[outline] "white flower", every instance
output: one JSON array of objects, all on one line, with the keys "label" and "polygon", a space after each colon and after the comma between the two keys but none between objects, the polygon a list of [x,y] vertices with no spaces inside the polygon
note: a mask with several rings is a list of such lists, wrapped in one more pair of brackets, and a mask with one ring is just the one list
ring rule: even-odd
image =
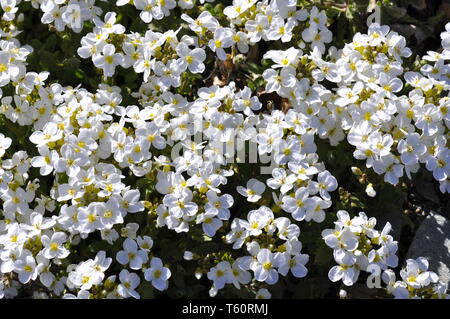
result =
[{"label": "white flower", "polygon": [[102,69],[105,77],[111,77],[114,75],[116,66],[121,65],[124,60],[123,55],[119,53],[115,53],[115,48],[113,44],[108,44],[103,47],[102,52],[94,55],[93,60],[95,66]]},{"label": "white flower", "polygon": [[311,46],[313,49],[317,48],[317,49],[321,54],[325,53],[325,43],[330,43],[332,40],[332,34],[329,30],[325,29],[321,30],[316,26],[315,25],[311,25],[310,27],[305,29],[302,33],[302,37],[305,42],[311,42]]},{"label": "white flower", "polygon": [[266,227],[269,223],[273,221],[274,216],[272,211],[266,206],[261,206],[259,209],[250,211],[247,216],[248,222],[246,226],[248,231],[249,231],[249,235],[254,236],[259,236],[262,232],[262,228]]},{"label": "white flower", "polygon": [[309,256],[305,254],[296,255],[292,256],[288,253],[281,253],[277,256],[278,262],[278,271],[281,275],[286,276],[290,270],[294,276],[298,278],[302,278],[307,275],[308,271],[305,265],[309,260]]},{"label": "white flower", "polygon": [[269,299],[271,298],[271,294],[270,293],[267,289],[263,288],[259,289],[256,295],[256,299]]},{"label": "white flower", "polygon": [[121,34],[125,32],[125,27],[119,24],[115,24],[117,14],[114,12],[107,12],[104,18],[104,22],[103,22],[98,19],[94,19],[94,22],[97,28],[102,28],[103,32],[107,33],[108,34],[110,33]]},{"label": "white flower", "polygon": [[12,21],[15,17],[16,12],[18,11],[18,7],[15,6],[17,5],[16,0],[4,0],[2,1],[1,2],[1,6],[4,12],[2,18],[3,20],[8,21]]},{"label": "white flower", "polygon": [[197,213],[198,209],[197,204],[191,201],[193,197],[191,192],[181,192],[178,194],[169,194],[164,197],[163,202],[168,208],[171,215],[176,218],[181,218],[184,216],[193,216]]},{"label": "white flower", "polygon": [[79,290],[76,296],[73,294],[67,293],[62,296],[63,299],[90,299],[90,292],[87,290]]},{"label": "white flower", "polygon": [[177,60],[179,66],[182,71],[189,69],[190,72],[195,73],[203,73],[205,69],[203,62],[206,58],[205,51],[201,48],[196,48],[192,50],[184,43],[180,42],[177,47],[177,54],[180,58]]},{"label": "white flower", "polygon": [[50,228],[55,225],[56,221],[53,219],[48,218],[44,218],[42,214],[38,212],[33,212],[30,216],[30,224],[25,224],[22,226],[24,230],[28,230],[28,237],[32,238],[32,237],[36,235],[40,235],[42,231],[43,231]]},{"label": "white flower", "polygon": [[50,239],[48,236],[44,235],[40,238],[44,247],[42,252],[44,257],[49,259],[53,258],[57,258],[62,259],[67,257],[70,253],[63,245],[67,239],[67,234],[60,232],[54,232]]},{"label": "white flower", "polygon": [[40,175],[45,176],[49,174],[53,171],[55,166],[58,166],[59,162],[59,157],[58,153],[54,150],[50,151],[48,147],[44,145],[38,148],[40,155],[35,157],[31,160],[31,165],[34,167],[39,167],[40,169]]},{"label": "white flower", "polygon": [[293,47],[291,47],[285,51],[281,50],[271,50],[265,53],[263,57],[265,59],[271,59],[275,64],[271,66],[273,67],[271,68],[282,68],[290,66],[295,67],[297,67],[302,51]]},{"label": "white flower", "polygon": [[246,22],[245,27],[245,28],[248,32],[249,39],[251,43],[256,43],[260,41],[262,39],[266,40],[267,39],[266,34],[266,30],[268,29],[269,25],[268,17],[262,14],[257,14],[255,20],[250,20]]},{"label": "white flower", "polygon": [[119,236],[118,232],[114,229],[104,229],[100,231],[101,233],[101,238],[107,242],[111,245],[119,238]]},{"label": "white flower", "polygon": [[291,67],[281,68],[280,74],[279,72],[273,69],[268,69],[263,72],[262,77],[267,81],[266,88],[267,93],[276,92],[282,95],[288,95],[283,93],[282,88],[293,88],[297,82],[295,69]]},{"label": "white flower", "polygon": [[102,228],[111,229],[115,224],[119,224],[123,223],[123,219],[122,214],[119,208],[118,200],[114,197],[110,197],[106,203],[98,203],[93,209],[97,211],[97,215],[98,215],[103,226]]},{"label": "white flower", "polygon": [[19,75],[20,71],[19,67],[15,64],[14,63],[10,63],[11,58],[10,54],[5,51],[1,51],[0,54],[0,87],[4,86],[14,79]]},{"label": "white flower", "polygon": [[212,237],[216,234],[217,230],[221,228],[223,224],[223,223],[220,219],[216,217],[218,213],[212,212],[209,212],[198,215],[196,221],[197,224],[202,223],[202,228],[204,232],[207,236]]},{"label": "white flower", "polygon": [[293,188],[293,185],[297,179],[296,178],[294,174],[291,174],[287,175],[287,173],[285,169],[281,168],[275,168],[272,172],[272,174],[273,178],[269,178],[267,181],[267,185],[272,189],[276,189],[280,188],[280,192],[283,194],[286,193]]},{"label": "white flower", "polygon": [[292,31],[295,26],[295,24],[293,20],[289,20],[285,23],[284,19],[280,16],[276,16],[271,22],[270,28],[267,32],[267,39],[270,40],[281,40],[281,42],[289,42],[292,38]]},{"label": "white flower", "polygon": [[265,184],[253,178],[247,182],[247,184],[246,188],[242,186],[237,186],[237,192],[243,196],[246,197],[249,202],[256,202],[262,197],[261,195],[265,190]]},{"label": "white flower", "polygon": [[257,259],[255,263],[252,268],[254,272],[255,279],[259,281],[264,282],[271,285],[275,284],[278,280],[279,276],[277,270],[274,268],[278,267],[278,263],[271,251],[263,247],[258,253],[256,259]]},{"label": "white flower", "polygon": [[27,284],[30,280],[34,280],[38,277],[38,273],[36,269],[36,262],[34,258],[31,254],[28,250],[26,254],[25,251],[18,259],[15,263],[15,267],[14,271],[18,274],[20,283]]},{"label": "white flower", "polygon": [[42,146],[51,142],[54,142],[62,138],[62,133],[58,128],[57,124],[53,122],[48,122],[44,127],[43,131],[36,131],[31,134],[29,139],[32,143],[37,144],[37,148],[38,147]]},{"label": "white flower", "polygon": [[251,96],[252,92],[251,92],[250,88],[246,87],[235,95],[236,100],[233,101],[233,106],[235,110],[239,112],[243,111],[244,114],[248,116],[254,113],[251,111],[257,111],[261,109],[262,105],[258,98],[255,96]]},{"label": "white flower", "polygon": [[[356,250],[359,244],[358,237],[348,228],[344,228],[343,230],[339,230],[327,229],[322,232],[323,239],[328,246],[335,249],[343,248],[350,252]],[[349,219],[348,221],[350,224],[351,222]]]},{"label": "white flower", "polygon": [[225,285],[225,284],[233,282],[231,266],[230,266],[229,262],[225,261],[219,262],[216,266],[211,268],[207,275],[209,279],[213,281],[214,288],[218,289],[218,290],[222,289]]},{"label": "white flower", "polygon": [[408,259],[406,262],[406,267],[399,272],[403,280],[410,286],[417,289],[428,286],[431,283],[435,283],[438,281],[438,277],[436,273],[427,270],[429,265],[427,259],[420,257],[415,260],[413,259]]},{"label": "white flower", "polygon": [[359,271],[356,270],[353,266],[356,261],[356,257],[351,253],[341,249],[334,251],[334,257],[336,261],[339,265],[333,266],[330,270],[328,274],[329,279],[334,282],[342,280],[345,285],[349,286],[353,285],[356,281],[359,275]]},{"label": "white flower", "polygon": [[213,191],[210,190],[206,193],[208,201],[205,206],[205,213],[212,213],[216,215],[221,219],[228,220],[230,216],[230,212],[229,208],[233,206],[234,200],[232,196],[228,194],[226,194],[219,196]]},{"label": "white flower", "polygon": [[4,134],[0,133],[0,158],[2,158],[6,151],[11,145],[12,141],[11,138],[5,136]]},{"label": "white flower", "polygon": [[251,281],[252,277],[250,273],[248,271],[241,269],[239,263],[235,261],[232,266],[231,273],[232,277],[232,284],[238,289],[240,289],[240,284],[247,284]]},{"label": "white flower", "polygon": [[122,197],[122,201],[120,202],[120,206],[128,212],[132,213],[136,213],[144,210],[144,206],[142,202],[140,200],[140,192],[137,190],[126,190]]},{"label": "white flower", "polygon": [[318,223],[319,223],[323,222],[325,218],[325,214],[324,209],[328,208],[331,206],[332,202],[329,200],[324,200],[319,197],[315,196],[311,198],[310,198],[305,205],[306,207],[306,213],[305,220],[308,221],[313,220]]},{"label": "white flower", "polygon": [[237,249],[241,248],[244,243],[245,239],[249,236],[249,232],[248,229],[250,228],[248,222],[244,220],[236,218],[232,221],[231,225],[231,229],[230,233],[227,234],[225,238],[226,242],[230,244],[233,243],[233,249]]},{"label": "white flower", "polygon": [[124,265],[128,264],[131,269],[137,270],[141,269],[143,264],[148,261],[148,253],[143,250],[138,250],[138,246],[134,240],[127,237],[123,243],[124,250],[119,251],[116,256],[117,261],[121,264]]},{"label": "white flower", "polygon": [[447,148],[442,148],[436,155],[436,156],[429,160],[426,164],[427,169],[433,172],[433,177],[439,181],[443,181],[447,179],[450,175],[450,150]]},{"label": "white flower", "polygon": [[122,269],[119,275],[120,284],[117,287],[117,291],[119,295],[125,298],[132,297],[136,299],[140,299],[140,295],[139,294],[135,289],[139,286],[140,282],[139,276],[135,273],[131,273],[127,270],[126,269]]},{"label": "white flower", "polygon": [[145,251],[151,251],[149,250],[153,247],[153,243],[154,243],[151,237],[147,236],[138,236],[137,238],[137,242],[140,248]]},{"label": "white flower", "polygon": [[169,269],[163,266],[161,259],[154,257],[150,263],[150,268],[146,269],[144,275],[146,280],[151,282],[154,287],[160,291],[166,290],[168,286],[168,280],[171,276],[171,273]]},{"label": "white flower", "polygon": [[326,200],[330,200],[332,198],[331,197],[328,192],[330,192],[336,190],[338,185],[337,182],[336,178],[328,171],[323,171],[318,174],[317,179],[317,183],[313,182],[312,184],[312,188],[318,190],[321,197]]},{"label": "white flower", "polygon": [[369,183],[365,189],[366,194],[371,197],[375,197],[376,196],[376,192],[374,188],[373,189],[373,184],[371,183]]},{"label": "white flower", "polygon": [[413,165],[417,163],[419,159],[427,150],[426,146],[421,142],[419,134],[415,133],[406,135],[406,139],[400,140],[397,147],[398,150],[401,154],[401,158],[402,162],[406,165]]},{"label": "white flower", "polygon": [[282,199],[282,208],[287,212],[291,213],[294,219],[300,221],[306,218],[306,205],[309,201],[309,191],[307,187],[302,187],[297,189],[295,193],[294,197],[290,196],[284,196]]},{"label": "white flower", "polygon": [[231,47],[233,43],[233,33],[231,29],[229,28],[218,28],[214,33],[214,38],[209,41],[209,45],[210,49],[214,51],[217,55],[219,59],[224,61],[228,58],[224,49]]}]

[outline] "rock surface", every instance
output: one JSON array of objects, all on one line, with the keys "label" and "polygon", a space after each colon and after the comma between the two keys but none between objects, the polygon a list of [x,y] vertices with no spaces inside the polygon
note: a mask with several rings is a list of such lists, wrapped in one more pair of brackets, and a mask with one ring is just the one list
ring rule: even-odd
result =
[{"label": "rock surface", "polygon": [[424,257],[428,259],[429,263],[429,270],[433,271],[437,273],[441,281],[448,283],[450,282],[450,221],[438,214],[431,212],[421,224],[409,249],[407,254],[407,258],[413,258]]}]

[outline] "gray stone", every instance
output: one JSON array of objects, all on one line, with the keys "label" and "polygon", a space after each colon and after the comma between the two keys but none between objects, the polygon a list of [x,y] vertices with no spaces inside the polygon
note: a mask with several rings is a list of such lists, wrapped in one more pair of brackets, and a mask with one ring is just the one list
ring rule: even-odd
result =
[{"label": "gray stone", "polygon": [[433,271],[437,273],[441,281],[449,284],[450,278],[450,221],[438,214],[431,212],[428,215],[419,227],[412,243],[411,244],[407,254],[407,258],[413,258],[424,257],[428,259],[429,263],[429,270]]}]

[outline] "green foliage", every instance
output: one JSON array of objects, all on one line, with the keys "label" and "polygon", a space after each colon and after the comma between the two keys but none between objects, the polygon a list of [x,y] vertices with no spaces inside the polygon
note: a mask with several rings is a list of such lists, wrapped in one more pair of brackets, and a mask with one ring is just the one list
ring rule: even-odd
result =
[{"label": "green foliage", "polygon": [[[395,211],[412,230],[416,225],[403,212],[406,196],[412,188],[404,183],[396,187],[384,182],[381,177],[366,168],[363,162],[354,159],[350,145],[344,142],[337,147],[331,147],[327,142],[316,139],[320,159],[339,181],[340,189],[332,195],[333,204],[323,224],[305,223],[300,236],[305,252],[311,256],[308,266],[310,273],[306,279],[282,280],[270,289],[274,297],[335,297],[339,285],[331,283],[325,276],[334,263],[330,249],[319,238],[322,229],[333,227],[337,210],[345,209],[353,216],[364,210],[369,216],[380,217]],[[232,259],[229,246],[219,239],[225,232],[219,233],[214,240],[203,235],[200,226],[191,230],[188,235],[154,227],[156,216],[154,210],[161,197],[155,190],[155,176],[136,177],[125,172],[127,185],[135,185],[148,205],[149,212],[133,216],[130,221],[144,225],[147,233],[158,240],[153,252],[171,266],[172,276],[170,288],[164,294],[156,294],[150,283],[143,282],[138,290],[142,298],[152,298],[157,296],[182,297],[206,297],[211,284],[206,279],[206,271],[217,262]],[[331,23],[330,29],[334,35],[333,45],[339,48],[350,41],[355,33],[367,31],[366,20],[375,4],[381,5],[381,21],[408,38],[416,56],[438,45],[438,36],[436,32],[449,19],[438,6],[439,1],[409,0],[388,1],[360,0],[338,0],[334,1],[320,0],[299,0],[298,5],[309,7],[315,5],[326,11]],[[21,42],[31,45],[34,51],[27,59],[29,71],[50,71],[50,81],[66,85],[77,83],[89,90],[95,90],[102,81],[101,71],[95,69],[89,59],[81,59],[76,52],[82,36],[71,31],[58,32],[46,25],[40,23],[40,12],[32,9],[28,3],[22,3],[21,10],[27,16],[21,27],[23,31],[18,38]],[[248,86],[259,94],[266,108],[282,108],[280,99],[264,93],[264,80],[261,75],[270,62],[261,58],[267,48],[262,44],[253,48],[248,60],[238,64],[233,71],[237,82]],[[14,140],[5,157],[11,156],[18,149],[26,150],[30,156],[36,155],[36,149],[27,138],[29,128],[15,125],[0,116],[0,126],[3,132]],[[124,97],[123,106],[137,103],[130,93],[138,90],[142,75],[119,68],[111,83],[120,87]],[[82,241],[75,250],[78,258],[85,259],[92,258],[96,251],[116,252],[123,245],[120,239],[112,246],[93,237],[90,241]],[[145,32],[146,25],[136,18],[138,12],[131,6],[123,6],[120,11],[118,22],[128,26],[131,31]],[[234,189],[243,181],[255,176],[262,180],[268,177],[257,176],[258,166],[250,164],[242,164],[238,173],[224,188]],[[185,73],[177,93],[189,97],[195,89],[195,83],[202,83],[202,76]],[[244,218],[249,211],[258,207],[237,197],[232,217]],[[439,204],[440,199],[430,186],[417,179],[417,192],[426,199]],[[201,8],[213,14],[219,21],[224,19],[223,8],[229,1],[216,1]],[[152,29],[178,29],[184,22],[179,19],[168,18],[158,24],[148,26]],[[196,256],[202,256],[202,263],[184,261],[182,253],[189,248]],[[244,290],[238,291],[233,287],[226,287],[222,294],[226,297],[246,297]],[[206,61],[207,70],[214,70],[211,75],[221,77],[220,66],[215,65],[215,61]],[[370,182],[379,195],[371,199],[364,190]],[[109,11],[114,7],[111,2],[101,3],[105,12]],[[50,176],[47,185],[41,184],[43,193],[52,188]],[[264,196],[266,206],[271,206],[273,202],[268,193]],[[191,275],[196,271],[204,273],[199,281]],[[59,174],[59,181],[64,182],[68,177],[64,174]],[[359,174],[349,174],[352,167],[358,168]],[[90,32],[93,26],[86,24],[84,32]],[[179,9],[175,9],[173,15],[179,18]],[[37,169],[34,177],[39,176]]]}]

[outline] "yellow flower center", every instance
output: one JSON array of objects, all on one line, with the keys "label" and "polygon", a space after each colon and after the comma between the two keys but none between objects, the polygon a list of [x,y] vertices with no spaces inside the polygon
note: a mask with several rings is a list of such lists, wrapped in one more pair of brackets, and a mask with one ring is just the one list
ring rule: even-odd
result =
[{"label": "yellow flower center", "polygon": [[270,262],[266,262],[263,264],[263,268],[266,270],[268,270],[272,269],[272,263]]}]

